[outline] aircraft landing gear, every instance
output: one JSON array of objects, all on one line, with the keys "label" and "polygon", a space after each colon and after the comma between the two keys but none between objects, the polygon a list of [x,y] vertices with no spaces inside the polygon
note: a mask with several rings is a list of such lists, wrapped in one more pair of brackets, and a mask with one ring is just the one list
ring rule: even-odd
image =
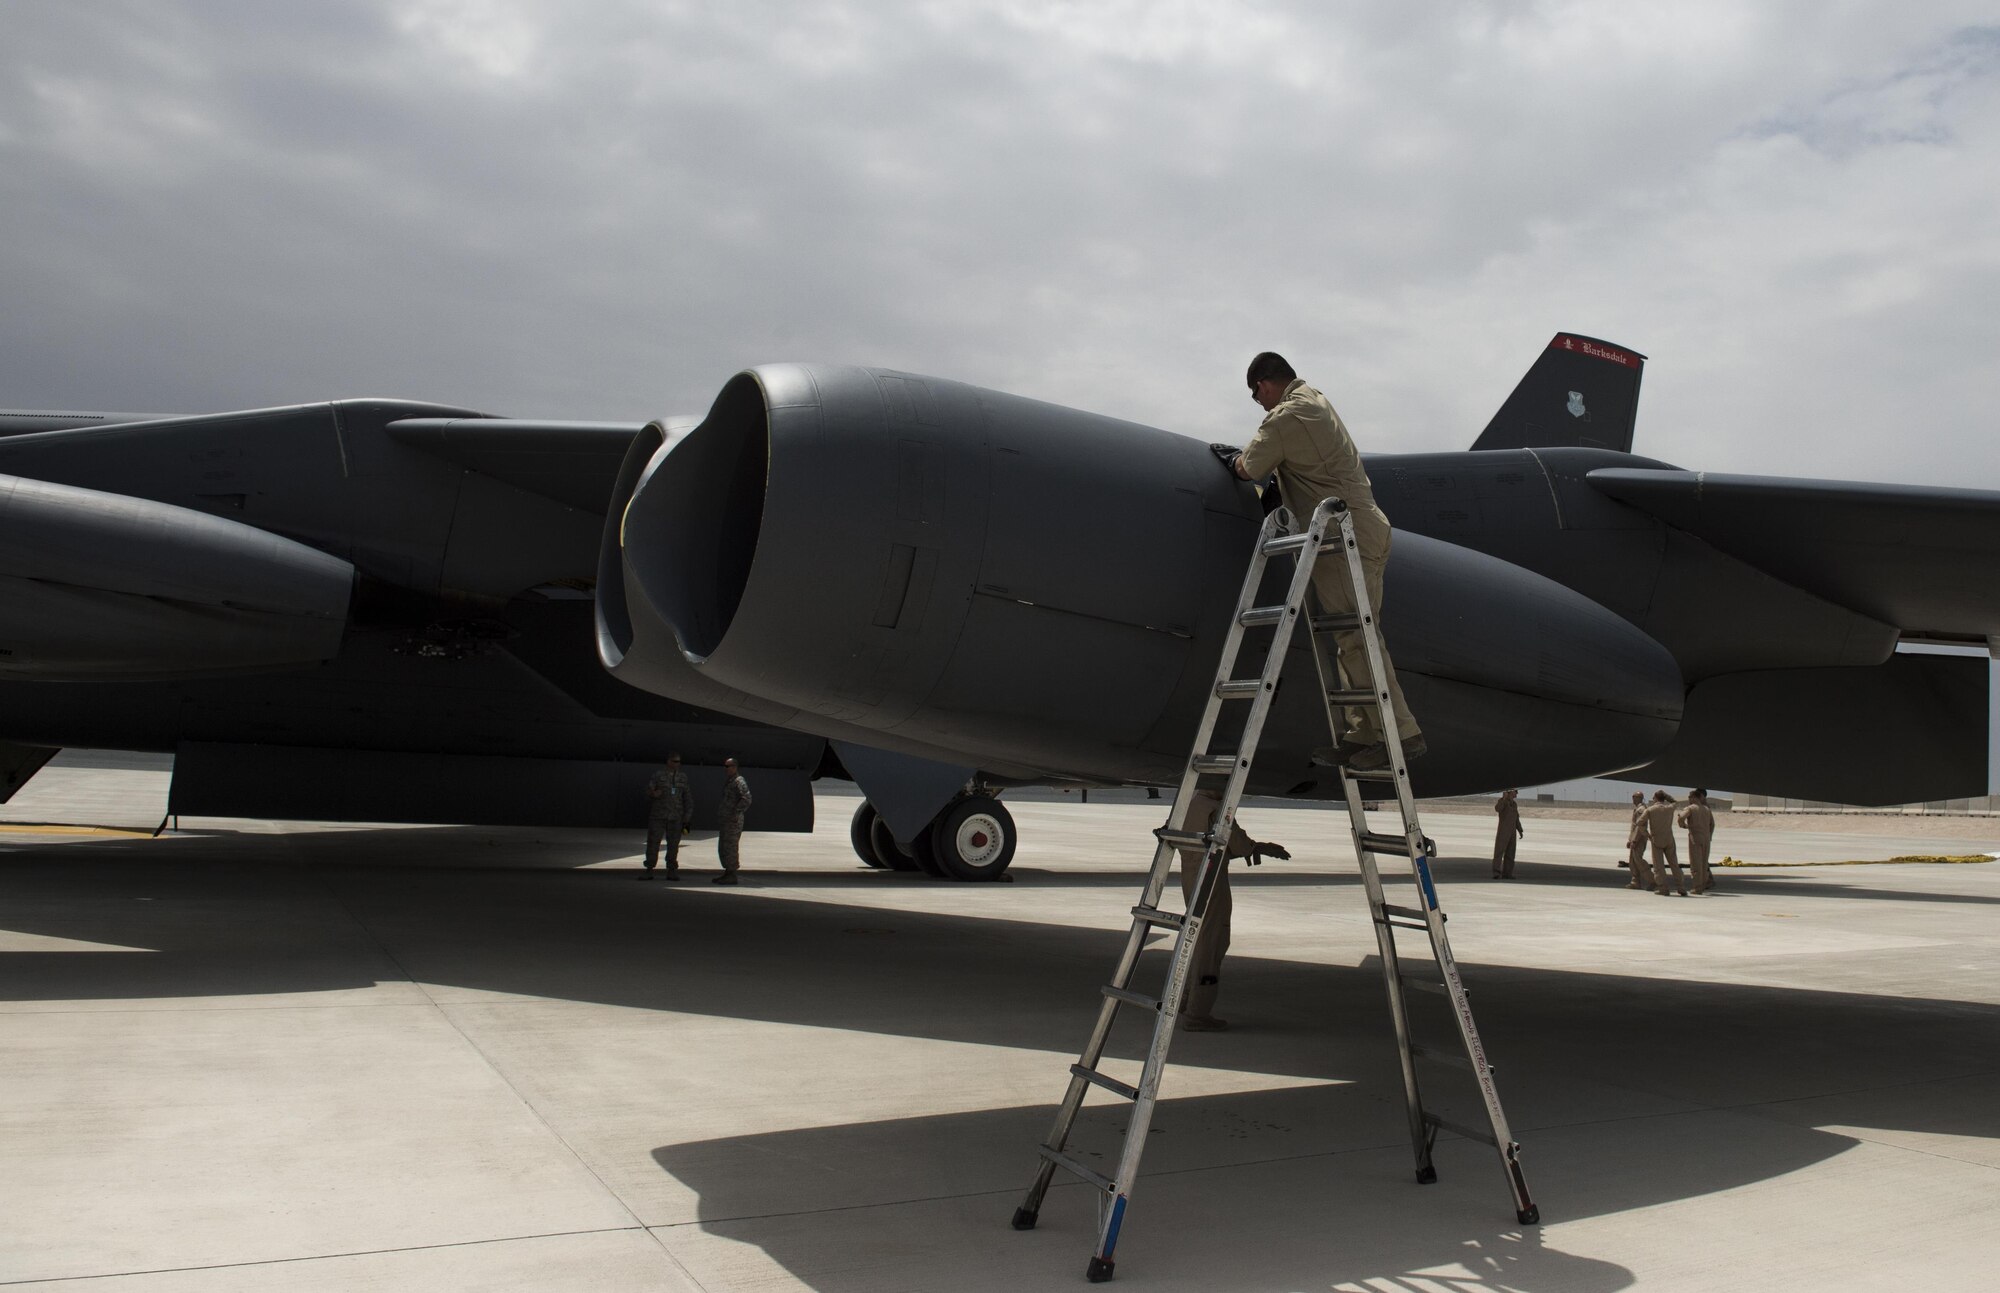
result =
[{"label": "aircraft landing gear", "polygon": [[879,821],[879,814],[868,801],[863,800],[853,816],[850,826],[850,843],[859,860],[869,867],[881,869],[885,866],[873,849],[872,835],[875,824]]},{"label": "aircraft landing gear", "polygon": [[999,879],[1011,863],[1018,837],[1010,812],[996,799],[982,795],[965,795],[951,802],[905,849],[897,844],[889,828],[872,804],[863,800],[850,824],[850,842],[858,858],[869,867],[902,871],[920,870],[934,877],[962,881],[989,881]]},{"label": "aircraft landing gear", "polygon": [[905,871],[918,869],[917,861],[896,843],[888,827],[872,804],[864,800],[857,809],[850,826],[850,842],[858,858],[868,867]]},{"label": "aircraft landing gear", "polygon": [[983,795],[969,795],[954,801],[935,820],[929,832],[933,855],[944,876],[962,881],[996,880],[1007,870],[1015,851],[1017,831],[1010,813],[998,800]]},{"label": "aircraft landing gear", "polygon": [[919,869],[919,860],[897,843],[887,823],[877,814],[871,829],[871,843],[878,861],[877,865],[896,871],[909,871]]}]

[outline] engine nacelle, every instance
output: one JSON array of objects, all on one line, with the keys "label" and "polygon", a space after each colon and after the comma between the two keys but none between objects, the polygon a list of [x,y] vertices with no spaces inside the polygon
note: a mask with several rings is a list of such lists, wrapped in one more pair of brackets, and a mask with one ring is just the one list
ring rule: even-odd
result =
[{"label": "engine nacelle", "polygon": [[181,676],[304,664],[332,658],[342,639],[355,572],[349,563],[293,541],[239,523],[151,500],[0,474],[0,676],[43,679]]},{"label": "engine nacelle", "polygon": [[[1204,702],[1262,511],[1253,488],[1232,476],[1203,443],[1157,429],[950,382],[879,370],[781,365],[753,369],[729,381],[702,424],[672,444],[642,435],[615,494],[599,581],[599,652],[615,674],[647,690],[868,745],[976,765],[999,777],[1159,782],[1176,778]],[[1544,577],[1460,546],[1398,533],[1386,590],[1388,639],[1432,752],[1419,769],[1425,794],[1596,773],[1643,763],[1670,740],[1681,709],[1682,679],[1663,647],[1615,615]],[[1328,741],[1304,657],[1294,662],[1264,738],[1256,788],[1307,794],[1328,780],[1309,766],[1309,750]]]}]

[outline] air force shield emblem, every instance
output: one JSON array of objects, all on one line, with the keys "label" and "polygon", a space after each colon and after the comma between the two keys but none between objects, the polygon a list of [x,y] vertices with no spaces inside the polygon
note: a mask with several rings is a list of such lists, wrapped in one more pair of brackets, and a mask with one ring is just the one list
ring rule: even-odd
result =
[{"label": "air force shield emblem", "polygon": [[1574,418],[1583,418],[1587,412],[1583,400],[1582,392],[1572,390],[1568,392],[1567,410]]}]

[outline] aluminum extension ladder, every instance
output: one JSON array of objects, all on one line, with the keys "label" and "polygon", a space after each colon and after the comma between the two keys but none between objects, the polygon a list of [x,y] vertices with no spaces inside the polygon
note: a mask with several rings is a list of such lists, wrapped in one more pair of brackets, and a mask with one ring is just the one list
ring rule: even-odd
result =
[{"label": "aluminum extension ladder", "polygon": [[[1324,549],[1339,543],[1353,584],[1356,613],[1307,615],[1330,732],[1339,740],[1343,706],[1375,707],[1388,742],[1389,766],[1374,772],[1343,771],[1345,802],[1375,931],[1398,1046],[1418,1182],[1437,1180],[1431,1150],[1441,1129],[1497,1148],[1522,1225],[1539,1223],[1539,1210],[1532,1201],[1449,943],[1430,865],[1436,847],[1421,831],[1385,677],[1382,646],[1359,559],[1351,515],[1339,499],[1321,502],[1303,533],[1294,533],[1290,513],[1278,508],[1264,522],[1220,656],[1218,671],[1166,826],[1158,830],[1153,863],[1098,1016],[1044,1144],[1038,1174],[1013,1218],[1014,1229],[1033,1229],[1055,1169],[1062,1168],[1100,1191],[1099,1239],[1086,1271],[1091,1283],[1109,1280],[1205,914],[1223,870],[1237,811],[1301,610],[1308,606],[1312,572]],[[1134,1103],[1115,1173],[1107,1177],[1068,1152],[1068,1137],[1092,1085]],[[1467,1070],[1478,1085],[1490,1130],[1450,1122],[1424,1109],[1416,1065],[1421,1060]],[[1154,1015],[1152,1038],[1136,1086],[1112,1078],[1098,1068],[1120,1007],[1134,1007]],[[1406,988],[1447,997],[1461,1048],[1443,1050],[1413,1042]],[[1154,928],[1175,931],[1175,940],[1164,992],[1155,998],[1129,986],[1147,938]],[[1201,869],[1184,913],[1161,910],[1160,901],[1178,850],[1201,849]],[[1335,632],[1361,631],[1375,690],[1350,687],[1329,647]],[[1392,782],[1403,828],[1399,835],[1369,831],[1362,782]],[[1433,980],[1405,974],[1396,946],[1397,930],[1425,931],[1440,978]],[[1416,905],[1387,902],[1376,856],[1404,857],[1410,864]],[[1297,558],[1285,599],[1280,605],[1255,605],[1268,561],[1286,554]],[[1246,629],[1261,626],[1275,630],[1263,667],[1257,676],[1234,676]],[[1251,703],[1236,750],[1210,752],[1222,706],[1239,700]],[[1207,830],[1180,829],[1197,791],[1225,779],[1215,816]]]}]

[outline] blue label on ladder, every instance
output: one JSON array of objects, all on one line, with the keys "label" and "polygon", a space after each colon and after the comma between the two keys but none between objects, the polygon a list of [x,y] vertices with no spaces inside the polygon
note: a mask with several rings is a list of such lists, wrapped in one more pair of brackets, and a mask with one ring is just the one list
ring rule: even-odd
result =
[{"label": "blue label on ladder", "polygon": [[1110,1261],[1116,1244],[1127,1200],[1126,1196],[1118,1195],[1115,1200],[1099,1256],[1102,1260]]},{"label": "blue label on ladder", "polygon": [[1438,901],[1427,858],[1419,857],[1415,862],[1416,873],[1428,910],[1438,910]]}]

